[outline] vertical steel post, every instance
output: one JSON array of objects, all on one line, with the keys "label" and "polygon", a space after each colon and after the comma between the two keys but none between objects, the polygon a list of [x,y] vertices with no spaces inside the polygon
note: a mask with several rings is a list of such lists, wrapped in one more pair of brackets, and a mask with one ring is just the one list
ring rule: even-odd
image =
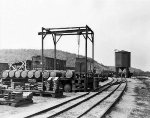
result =
[{"label": "vertical steel post", "polygon": [[93,70],[94,68],[94,32],[92,35],[92,53],[93,65]]},{"label": "vertical steel post", "polygon": [[[43,40],[44,42],[43,30],[43,26],[42,28],[42,84],[44,84],[43,75],[44,67],[43,69],[44,64],[43,66],[43,60],[44,52],[43,51],[44,45]],[[43,91],[43,86],[42,89]]]},{"label": "vertical steel post", "polygon": [[86,25],[86,33],[85,46],[85,65],[86,63],[85,69],[86,67],[85,74],[85,90],[83,91],[87,91],[87,81],[88,83],[87,78],[87,44],[88,32],[88,27]]},{"label": "vertical steel post", "polygon": [[54,35],[54,70],[56,70],[56,35]]}]

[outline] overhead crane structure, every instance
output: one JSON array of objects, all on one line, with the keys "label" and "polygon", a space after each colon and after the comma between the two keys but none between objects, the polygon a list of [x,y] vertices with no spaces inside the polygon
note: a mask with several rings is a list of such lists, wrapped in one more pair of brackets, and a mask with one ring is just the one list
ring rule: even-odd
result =
[{"label": "overhead crane structure", "polygon": [[[85,92],[87,89],[87,84],[86,86],[87,82],[87,40],[89,39],[91,41],[92,45],[92,59],[93,61],[94,62],[94,33],[89,26],[86,25],[85,27],[72,27],[56,28],[46,28],[42,27],[42,32],[40,32],[37,34],[42,36],[42,73],[44,70],[43,60],[44,54],[44,40],[47,34],[48,35],[52,35],[52,37],[54,45],[54,69],[56,69],[56,46],[62,36],[67,35],[79,35],[80,38],[81,34],[84,38],[85,40],[85,65],[86,63],[85,70],[86,68],[85,75]],[[42,78],[42,83],[43,81],[43,76]],[[93,63],[93,65],[95,64]]]}]

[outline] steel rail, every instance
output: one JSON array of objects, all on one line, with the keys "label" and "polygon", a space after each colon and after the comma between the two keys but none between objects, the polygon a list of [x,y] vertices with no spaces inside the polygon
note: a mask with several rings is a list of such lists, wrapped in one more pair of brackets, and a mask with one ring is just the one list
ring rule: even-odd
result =
[{"label": "steel rail", "polygon": [[[55,106],[53,106],[51,107],[38,112],[25,117],[25,118],[29,118],[40,115],[52,110],[62,106],[63,105],[64,105],[70,102],[81,98],[89,94],[90,92],[87,93],[74,98],[61,103]],[[87,98],[82,101],[79,102],[79,103],[72,105],[74,106],[69,107],[66,109],[65,109],[62,111],[53,115],[54,116],[50,116],[50,117],[54,117],[72,108],[90,99],[93,97],[94,97],[102,92],[107,89],[111,86],[113,85],[115,80],[113,78],[112,81],[111,81],[103,86],[102,86],[98,89],[102,89],[100,91],[91,96]]]},{"label": "steel rail", "polygon": [[101,103],[109,97],[119,88],[122,83],[120,83],[114,90],[102,99],[96,103],[91,107],[79,116],[76,118],[80,118],[86,114],[95,107]]},{"label": "steel rail", "polygon": [[106,84],[97,88],[92,91],[93,92],[95,92],[99,90],[108,85],[116,83],[115,82],[115,81],[112,77],[112,80]]},{"label": "steel rail", "polygon": [[91,92],[88,92],[84,94],[71,99],[61,103],[55,106],[53,106],[38,112],[25,117],[26,118],[30,118],[41,114],[56,108],[61,106],[72,101],[80,98],[85,96],[89,94]]},{"label": "steel rail", "polygon": [[[107,85],[108,86],[104,86],[104,88],[103,88],[98,92],[91,96],[75,104],[63,110],[52,115],[46,118],[52,118],[57,116],[75,107],[79,105],[84,102],[85,102],[99,94],[106,90],[112,86],[113,86],[114,82],[113,84],[113,81],[109,82],[112,83]],[[114,80],[114,79],[113,78],[113,80]]]},{"label": "steel rail", "polygon": [[107,109],[100,117],[100,118],[104,118],[106,115],[106,114],[110,113],[110,112],[115,104],[119,101],[125,91],[127,87],[127,81],[126,79],[125,84],[126,84],[124,88],[120,94],[117,98]]}]

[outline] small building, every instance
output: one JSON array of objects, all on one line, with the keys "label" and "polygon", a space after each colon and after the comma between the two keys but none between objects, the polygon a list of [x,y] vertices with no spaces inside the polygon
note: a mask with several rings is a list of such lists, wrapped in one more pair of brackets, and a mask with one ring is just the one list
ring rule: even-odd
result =
[{"label": "small building", "polygon": [[[47,57],[43,57],[43,66],[44,70],[54,70],[54,58]],[[32,59],[32,65],[33,69],[37,69],[41,70],[42,68],[42,56],[38,55],[37,56],[33,56]],[[56,59],[56,70],[65,70],[66,68],[66,60],[64,60]]]},{"label": "small building", "polygon": [[[78,72],[86,72],[86,65],[85,58],[76,58],[75,67],[75,71]],[[92,72],[94,68],[93,67],[93,60],[91,59],[87,59],[87,72]]]}]

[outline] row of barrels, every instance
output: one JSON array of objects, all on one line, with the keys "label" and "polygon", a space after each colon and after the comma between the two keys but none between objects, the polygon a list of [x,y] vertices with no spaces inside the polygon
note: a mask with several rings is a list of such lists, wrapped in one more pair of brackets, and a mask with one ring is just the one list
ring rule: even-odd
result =
[{"label": "row of barrels", "polygon": [[[2,77],[5,78],[15,78],[13,77],[18,78],[31,78],[29,79],[33,78],[37,78],[37,79],[42,77],[42,71],[40,70],[23,70],[25,71],[21,70],[5,70],[4,72],[3,70]],[[59,70],[46,70],[44,71],[43,72],[43,78],[46,78],[44,79],[51,77],[64,77],[71,78],[73,76],[74,72],[73,70],[64,71],[62,70],[63,71]]]}]

